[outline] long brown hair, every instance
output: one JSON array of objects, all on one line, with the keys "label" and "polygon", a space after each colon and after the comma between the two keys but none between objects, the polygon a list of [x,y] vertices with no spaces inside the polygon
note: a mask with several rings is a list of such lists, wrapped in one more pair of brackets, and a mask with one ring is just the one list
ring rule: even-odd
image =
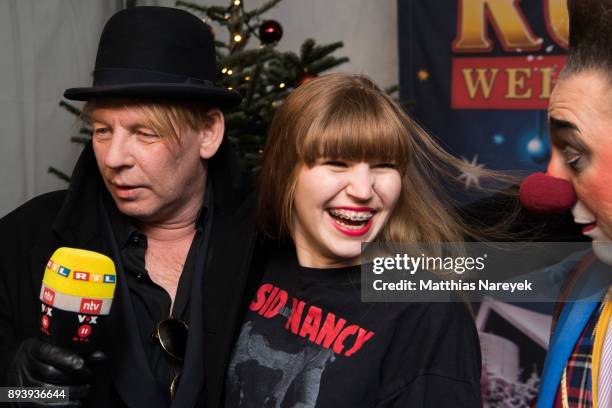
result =
[{"label": "long brown hair", "polygon": [[[302,166],[311,166],[321,157],[354,161],[375,161],[391,162],[397,165],[402,177],[402,188],[399,200],[377,240],[387,242],[460,242],[479,235],[461,220],[445,187],[449,180],[456,180],[458,170],[469,165],[446,152],[390,97],[365,76],[339,73],[322,76],[299,87],[288,97],[277,111],[270,126],[260,172],[258,214],[259,224],[266,233],[276,239],[292,236],[293,196],[298,174]],[[474,166],[470,171],[510,182],[512,178]]]}]

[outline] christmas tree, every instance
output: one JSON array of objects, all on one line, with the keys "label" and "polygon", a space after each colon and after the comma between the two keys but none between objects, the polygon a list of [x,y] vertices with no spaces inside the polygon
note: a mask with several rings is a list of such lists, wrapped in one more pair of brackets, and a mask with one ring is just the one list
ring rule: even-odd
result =
[{"label": "christmas tree", "polygon": [[[228,42],[215,40],[218,67],[217,78],[218,84],[238,91],[243,97],[243,102],[238,107],[224,113],[226,124],[226,135],[235,147],[240,160],[245,170],[249,171],[257,166],[265,140],[265,133],[275,111],[289,93],[297,87],[324,72],[348,61],[346,57],[337,58],[331,54],[343,46],[342,41],[319,46],[313,39],[308,39],[303,42],[299,53],[278,51],[277,46],[283,35],[283,28],[279,22],[262,18],[266,12],[279,4],[283,0],[271,0],[256,9],[246,10],[243,0],[233,0],[228,6],[202,6],[191,2],[177,1],[176,6],[187,10],[199,16],[212,26],[227,30]],[[79,135],[71,138],[71,142],[86,144],[91,138],[91,129],[84,124],[79,131]],[[75,115],[80,115],[79,109],[64,100],[59,104]],[[69,180],[68,175],[51,166],[48,171],[65,180]]]}]

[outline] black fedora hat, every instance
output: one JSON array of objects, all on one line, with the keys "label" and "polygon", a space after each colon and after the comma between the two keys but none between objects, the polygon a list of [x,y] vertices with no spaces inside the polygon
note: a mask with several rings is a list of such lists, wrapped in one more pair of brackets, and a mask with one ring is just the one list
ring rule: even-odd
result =
[{"label": "black fedora hat", "polygon": [[196,100],[208,103],[213,107],[228,108],[238,105],[242,100],[239,93],[214,85],[216,74],[216,60],[213,36],[208,25],[187,11],[172,8],[143,6],[125,9],[114,14],[105,25],[100,39],[94,72],[93,87],[69,88],[63,94],[68,99],[85,101],[94,98],[122,97],[145,98],[167,98],[185,100]]}]

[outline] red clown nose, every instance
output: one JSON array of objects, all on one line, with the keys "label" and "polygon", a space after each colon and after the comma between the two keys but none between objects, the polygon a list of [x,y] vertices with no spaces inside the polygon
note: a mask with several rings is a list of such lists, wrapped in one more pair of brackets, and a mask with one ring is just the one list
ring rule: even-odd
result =
[{"label": "red clown nose", "polygon": [[519,195],[522,206],[533,212],[544,214],[559,214],[569,211],[577,201],[577,197],[571,183],[566,180],[553,177],[543,173],[535,173],[530,175],[520,184]]}]

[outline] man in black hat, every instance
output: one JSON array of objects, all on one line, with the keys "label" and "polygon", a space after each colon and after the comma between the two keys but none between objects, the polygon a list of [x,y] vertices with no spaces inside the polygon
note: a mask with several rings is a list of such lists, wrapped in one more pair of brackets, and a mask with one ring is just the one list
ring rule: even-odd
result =
[{"label": "man in black hat", "polygon": [[[122,407],[219,406],[225,372],[240,316],[254,234],[236,162],[228,142],[223,140],[224,124],[222,109],[237,106],[242,98],[237,93],[213,85],[216,72],[214,42],[209,26],[186,11],[159,7],[137,7],[117,12],[107,23],[100,40],[92,87],[68,89],[64,95],[69,99],[87,101],[83,112],[92,120],[93,140],[84,150],[74,170],[69,189],[38,196],[0,220],[0,385],[23,386],[61,385],[70,387],[71,401],[66,406]],[[114,260],[117,271],[117,287],[100,352],[87,356],[39,340],[40,320],[39,296],[45,265],[58,247],[82,248],[102,253]]]}]

